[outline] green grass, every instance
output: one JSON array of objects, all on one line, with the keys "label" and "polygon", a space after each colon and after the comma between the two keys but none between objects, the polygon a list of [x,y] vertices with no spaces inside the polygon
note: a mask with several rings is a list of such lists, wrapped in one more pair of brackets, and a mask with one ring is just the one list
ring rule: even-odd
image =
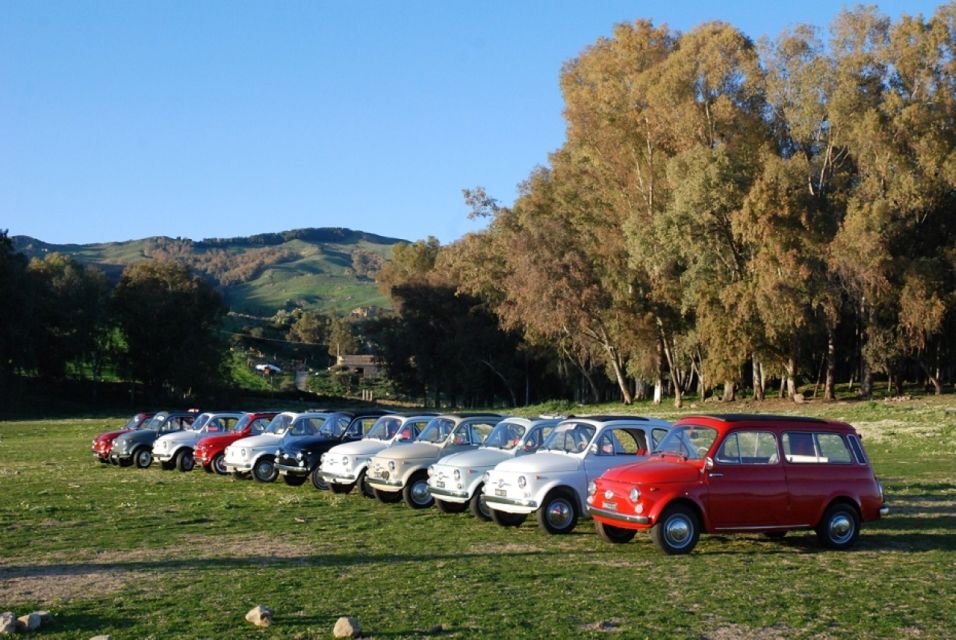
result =
[{"label": "green grass", "polygon": [[[643,535],[620,547],[601,542],[585,521],[570,536],[546,536],[530,521],[514,531],[466,517],[379,503],[353,494],[341,496],[277,484],[267,485],[204,474],[129,469],[100,465],[89,454],[90,438],[107,427],[102,420],[0,422],[0,610],[51,609],[56,621],[36,638],[85,638],[107,632],[118,638],[328,638],[337,616],[352,615],[375,638],[539,638],[562,637],[657,638],[955,638],[956,634],[956,405],[951,397],[897,403],[767,404],[758,409],[842,418],[859,426],[876,470],[887,489],[893,515],[865,527],[858,546],[851,552],[822,551],[811,533],[794,532],[778,543],[754,535],[705,536],[690,557],[666,557]],[[242,619],[256,603],[276,609],[274,626],[258,631]],[[752,407],[707,405],[707,411],[757,410]],[[637,411],[676,417],[674,411],[641,407]]]}]

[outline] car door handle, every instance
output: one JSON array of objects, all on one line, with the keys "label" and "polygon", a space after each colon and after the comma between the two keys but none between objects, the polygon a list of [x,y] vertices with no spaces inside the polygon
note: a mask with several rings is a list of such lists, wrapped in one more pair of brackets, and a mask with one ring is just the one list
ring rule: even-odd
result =
[{"label": "car door handle", "polygon": [[711,472],[708,477],[715,478],[723,477],[724,474],[723,473],[715,472]]}]

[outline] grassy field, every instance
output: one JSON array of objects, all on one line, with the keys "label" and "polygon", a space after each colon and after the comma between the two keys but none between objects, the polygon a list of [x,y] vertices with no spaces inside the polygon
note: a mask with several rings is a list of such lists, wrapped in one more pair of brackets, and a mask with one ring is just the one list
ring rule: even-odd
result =
[{"label": "grassy field", "polygon": [[[706,405],[710,412],[764,410],[841,418],[858,425],[893,510],[889,518],[866,527],[855,551],[823,552],[811,533],[792,533],[780,542],[756,536],[705,536],[692,556],[670,558],[659,553],[644,534],[628,545],[606,545],[595,536],[591,522],[582,522],[573,534],[557,538],[541,533],[531,520],[514,531],[462,516],[381,504],[354,494],[341,496],[278,484],[266,485],[205,474],[119,468],[95,463],[89,451],[91,437],[104,430],[103,420],[67,420],[0,423],[0,611],[51,610],[56,620],[35,637],[84,639],[103,632],[122,638],[327,638],[337,617],[352,614],[374,638],[549,638],[553,637],[664,638],[956,638],[956,398],[823,404]],[[260,631],[242,620],[245,612],[258,603],[276,610],[273,627]],[[642,406],[636,410],[662,416],[662,410]]]}]

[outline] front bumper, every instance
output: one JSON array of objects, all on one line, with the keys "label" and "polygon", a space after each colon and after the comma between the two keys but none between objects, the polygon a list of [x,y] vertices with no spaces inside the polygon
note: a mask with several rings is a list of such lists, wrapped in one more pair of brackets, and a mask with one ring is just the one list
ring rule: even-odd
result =
[{"label": "front bumper", "polygon": [[378,490],[388,492],[395,492],[401,490],[404,484],[400,479],[395,480],[367,477],[367,482],[370,486]]},{"label": "front bumper", "polygon": [[251,472],[253,466],[251,462],[235,462],[225,461],[224,466],[227,472],[234,473],[246,473]]},{"label": "front bumper", "polygon": [[327,471],[320,469],[320,474],[325,481],[337,484],[353,484],[357,479],[357,475],[350,473],[343,473]]},{"label": "front bumper", "polygon": [[651,525],[651,517],[640,515],[631,515],[622,513],[615,511],[599,508],[588,505],[587,510],[590,515],[596,516],[617,522],[642,525]]},{"label": "front bumper", "polygon": [[310,471],[308,467],[296,465],[292,465],[285,463],[279,463],[275,463],[275,467],[280,475],[299,476],[305,476],[309,475]]},{"label": "front bumper", "polygon": [[108,458],[112,461],[128,460],[133,457],[131,452],[126,452],[120,453],[111,451]]},{"label": "front bumper", "polygon": [[175,457],[175,453],[169,454],[171,453],[158,453],[154,452],[153,456],[156,461],[163,463],[167,463],[172,461]]},{"label": "front bumper", "polygon": [[430,482],[428,486],[430,492],[433,496],[440,497],[448,502],[459,503],[467,502],[471,496],[466,490],[456,490],[433,486]]},{"label": "front bumper", "polygon": [[533,498],[511,498],[502,496],[490,495],[485,492],[484,497],[485,502],[489,507],[512,513],[519,513],[528,514],[538,509],[539,505]]}]

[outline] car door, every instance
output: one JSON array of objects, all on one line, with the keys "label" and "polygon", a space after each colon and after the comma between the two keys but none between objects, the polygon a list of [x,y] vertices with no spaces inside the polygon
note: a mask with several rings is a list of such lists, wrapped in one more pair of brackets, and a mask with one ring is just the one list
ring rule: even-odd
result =
[{"label": "car door", "polygon": [[704,470],[705,482],[704,498],[711,525],[715,530],[762,528],[779,526],[785,523],[788,505],[786,476],[780,458],[777,436],[771,431],[756,428],[736,430],[727,433],[717,447],[712,468]]},{"label": "car door", "polygon": [[648,447],[647,436],[643,429],[637,428],[614,428],[605,430],[597,436],[589,447],[585,456],[584,467],[588,482],[595,479],[611,468],[641,460],[637,456],[641,451],[646,455]]}]

